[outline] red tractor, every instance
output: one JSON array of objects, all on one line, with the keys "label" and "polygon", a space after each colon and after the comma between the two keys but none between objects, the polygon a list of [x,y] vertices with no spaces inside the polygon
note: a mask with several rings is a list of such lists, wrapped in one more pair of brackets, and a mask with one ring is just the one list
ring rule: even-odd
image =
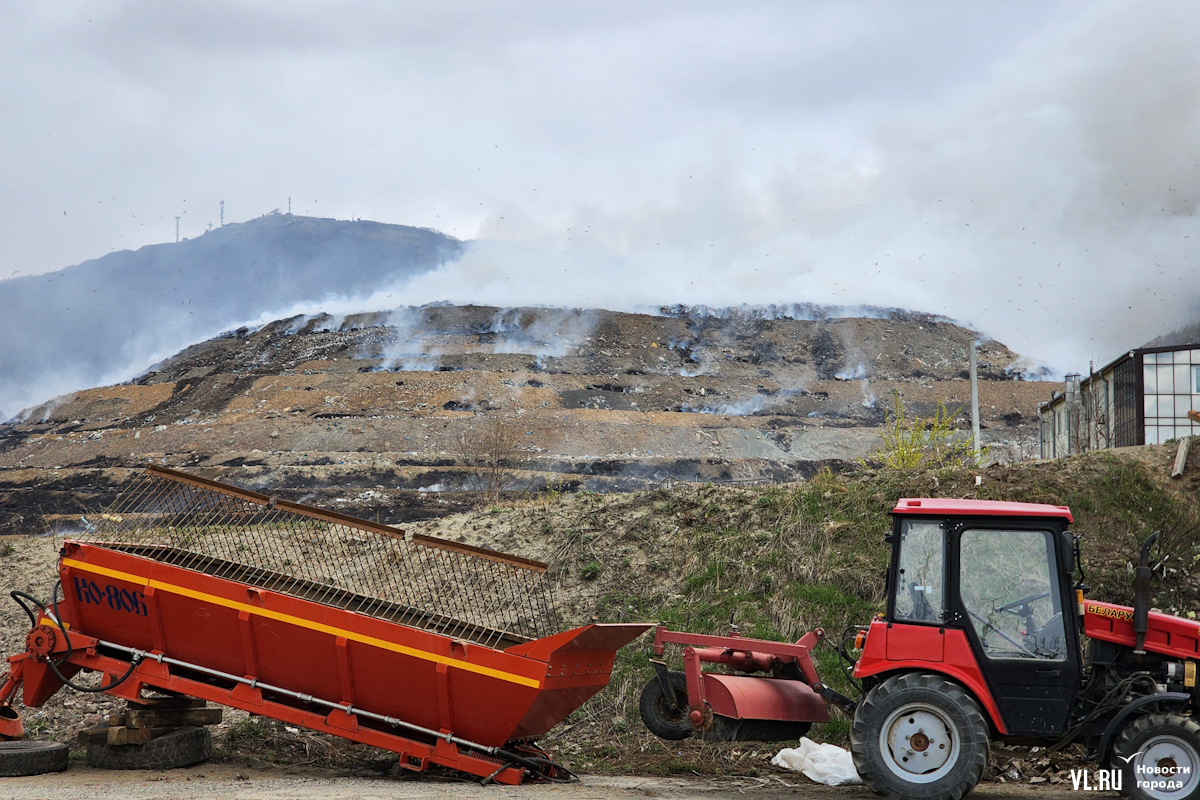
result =
[{"label": "red tractor", "polygon": [[[1089,783],[1140,798],[1200,798],[1200,692],[1197,688],[1196,661],[1200,659],[1200,622],[1150,611],[1150,555],[1157,533],[1142,545],[1132,608],[1086,600],[1077,539],[1067,529],[1073,518],[1067,507],[1023,503],[937,499],[901,499],[893,510],[887,610],[855,636],[862,653],[853,662],[852,677],[864,693],[855,703],[820,683],[808,652],[820,637],[819,631],[792,645],[733,637],[706,637],[658,630],[656,655],[670,642],[684,644],[685,674],[669,673],[662,662],[654,662],[659,675],[643,691],[641,711],[650,728],[660,736],[779,740],[795,736],[810,723],[829,718],[819,696],[852,712],[851,749],[858,773],[869,788],[886,797],[958,800],[982,779],[992,740],[1049,747],[1083,743],[1098,766],[1088,777]],[[701,672],[702,661],[722,663],[740,674]],[[838,650],[848,658],[845,638]]]}]

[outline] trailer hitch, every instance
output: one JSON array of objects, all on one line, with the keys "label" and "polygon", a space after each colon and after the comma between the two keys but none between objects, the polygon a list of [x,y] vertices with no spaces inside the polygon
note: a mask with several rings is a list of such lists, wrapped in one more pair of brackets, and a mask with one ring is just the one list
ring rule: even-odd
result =
[{"label": "trailer hitch", "polygon": [[851,699],[822,683],[818,682],[811,687],[816,691],[827,701],[839,707],[847,714],[852,716],[857,708],[858,702]]}]

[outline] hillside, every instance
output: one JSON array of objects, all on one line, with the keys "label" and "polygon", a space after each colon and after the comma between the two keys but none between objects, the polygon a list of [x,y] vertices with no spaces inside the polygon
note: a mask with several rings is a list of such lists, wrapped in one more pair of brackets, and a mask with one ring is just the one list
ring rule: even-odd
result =
[{"label": "hillside", "polygon": [[0,281],[0,420],[63,392],[127,379],[188,345],[255,318],[270,308],[283,312],[298,303],[313,303],[330,296],[367,295],[404,277],[433,267],[458,255],[462,243],[438,232],[405,226],[276,214],[211,230],[194,239],[114,253],[54,272]]},{"label": "hillside", "polygon": [[[1143,538],[1155,529],[1162,531],[1155,567],[1153,605],[1176,614],[1200,612],[1200,582],[1192,566],[1200,555],[1197,505],[1200,459],[1194,452],[1183,479],[1167,478],[1175,448],[1156,446],[1073,457],[1062,461],[993,466],[980,471],[818,473],[811,481],[763,487],[683,485],[621,494],[542,494],[405,526],[407,530],[491,547],[549,562],[558,584],[557,605],[565,626],[599,621],[665,621],[678,628],[721,634],[733,622],[747,635],[791,640],[819,625],[834,636],[846,625],[863,623],[882,608],[888,511],[900,496],[948,496],[1069,504],[1075,515],[1074,532],[1081,534],[1090,598],[1128,603],[1133,588],[1130,562]],[[610,685],[546,739],[548,748],[575,768],[593,771],[770,773],[765,762],[774,749],[750,743],[707,745],[692,741],[665,746],[646,731],[637,717],[636,696],[652,674],[647,663],[648,643],[639,640],[622,651]],[[219,756],[239,762],[250,756],[283,763],[325,764],[344,769],[377,762],[381,753],[305,732],[288,732],[283,726],[233,713],[219,731]],[[18,535],[0,550],[0,584],[48,597],[55,577],[56,539]],[[111,701],[62,692],[41,712],[31,712],[39,735],[66,740],[112,705]],[[0,644],[8,654],[23,646],[27,621],[14,604],[0,604]],[[823,679],[849,693],[832,648],[820,647],[816,656]],[[1022,778],[1056,774],[1056,764],[1013,760]],[[812,733],[817,740],[842,741],[848,728],[840,717]],[[1010,766],[1002,750],[998,762]]]},{"label": "hillside", "polygon": [[[760,308],[721,312],[669,309],[654,315],[575,309],[430,306],[343,317],[295,317],[195,343],[132,383],[84,390],[34,408],[0,433],[0,532],[27,532],[76,524],[79,516],[107,503],[137,464],[153,463],[199,470],[284,496],[397,522],[447,514],[474,502],[456,489],[623,491],[677,481],[731,483],[793,480],[870,456],[895,393],[914,414],[927,415],[945,400],[961,429],[969,428],[966,344],[977,334],[935,316],[882,310],[870,318],[768,313]],[[1027,457],[1036,443],[1036,403],[1049,393],[1044,383],[1018,380],[1017,355],[992,340],[979,349],[984,437],[998,460]],[[488,455],[501,455],[499,471],[480,467]]]}]

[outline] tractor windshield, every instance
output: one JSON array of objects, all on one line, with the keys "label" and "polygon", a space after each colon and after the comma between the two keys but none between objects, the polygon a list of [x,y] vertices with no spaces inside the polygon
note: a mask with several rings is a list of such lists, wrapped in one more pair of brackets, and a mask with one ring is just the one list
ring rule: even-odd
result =
[{"label": "tractor windshield", "polygon": [[986,653],[990,658],[1032,658],[1056,660],[1066,657],[1066,642],[1060,598],[1055,574],[1053,541],[1049,532],[1032,530],[966,530],[960,536],[960,597]]}]

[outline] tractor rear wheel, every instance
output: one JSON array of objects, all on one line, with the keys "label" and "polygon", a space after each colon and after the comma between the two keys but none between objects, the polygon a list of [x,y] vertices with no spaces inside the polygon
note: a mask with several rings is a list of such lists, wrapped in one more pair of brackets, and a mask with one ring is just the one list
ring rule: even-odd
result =
[{"label": "tractor rear wheel", "polygon": [[686,678],[684,674],[679,672],[668,672],[669,682],[674,692],[677,708],[673,710],[657,675],[644,687],[640,697],[639,708],[642,719],[650,731],[660,738],[667,740],[682,740],[693,736],[693,729],[688,718],[689,708],[688,704]]},{"label": "tractor rear wheel", "polygon": [[981,778],[989,756],[989,734],[987,724],[975,700],[960,686],[941,675],[929,673],[907,673],[890,677],[870,690],[857,707],[851,730],[851,748],[855,766],[867,787],[883,797],[917,800],[958,800],[971,791]]},{"label": "tractor rear wheel", "polygon": [[1200,725],[1190,717],[1168,713],[1144,715],[1125,727],[1114,746],[1114,756],[1111,765],[1122,770],[1122,794],[1141,800],[1183,800],[1200,797]]}]

